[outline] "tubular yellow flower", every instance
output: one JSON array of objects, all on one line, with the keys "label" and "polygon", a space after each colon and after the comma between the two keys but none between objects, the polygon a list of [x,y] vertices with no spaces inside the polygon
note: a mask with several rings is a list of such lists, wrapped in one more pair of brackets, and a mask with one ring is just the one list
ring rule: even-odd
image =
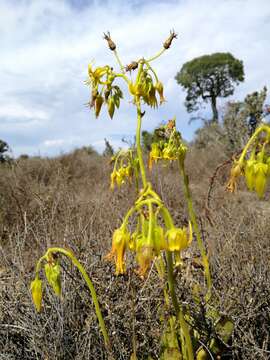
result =
[{"label": "tubular yellow flower", "polygon": [[125,273],[125,267],[124,256],[126,248],[130,240],[130,235],[126,228],[120,228],[114,231],[112,242],[112,247],[111,252],[107,255],[105,257],[106,260],[112,260],[114,259],[116,266],[116,275],[123,274]]},{"label": "tubular yellow flower", "polygon": [[155,256],[153,247],[146,244],[144,244],[138,249],[136,257],[139,267],[139,268],[137,271],[138,275],[143,278],[145,277],[150,267],[151,263]]},{"label": "tubular yellow flower", "polygon": [[248,159],[246,163],[244,173],[245,171],[245,177],[247,186],[250,191],[254,190],[255,182],[255,166],[256,162],[254,160]]},{"label": "tubular yellow flower", "polygon": [[255,172],[254,184],[255,190],[259,198],[262,198],[264,195],[266,187],[267,181],[268,165],[264,163],[258,163],[254,165],[254,174]]},{"label": "tubular yellow flower", "polygon": [[166,101],[163,94],[163,85],[159,80],[155,85],[155,89],[156,89],[159,95],[160,99],[160,105]]},{"label": "tubular yellow flower", "polygon": [[117,172],[115,169],[111,174],[111,180],[110,189],[113,190],[114,190],[115,182],[117,178]]},{"label": "tubular yellow flower", "polygon": [[99,67],[94,70],[93,71],[92,67],[90,63],[88,66],[88,74],[90,79],[93,84],[93,86],[95,86],[99,83],[101,79],[108,71],[108,66],[100,67]]},{"label": "tubular yellow flower", "polygon": [[151,148],[151,150],[149,156],[149,160],[148,165],[150,170],[151,170],[153,165],[153,161],[157,162],[157,160],[161,158],[161,152],[158,143],[152,143]]},{"label": "tubular yellow flower", "polygon": [[39,311],[40,313],[42,302],[42,282],[37,276],[31,283],[30,287],[32,295],[33,302],[38,313]]},{"label": "tubular yellow flower", "polygon": [[164,233],[164,229],[160,226],[156,226],[154,230],[155,238],[154,245],[155,251],[157,255],[161,252],[160,251],[168,249],[167,248],[167,244]]},{"label": "tubular yellow flower", "polygon": [[188,240],[186,228],[181,229],[179,228],[175,228],[175,227],[170,229],[166,232],[167,246],[169,251],[179,251],[183,250],[188,247],[189,243],[189,240]]},{"label": "tubular yellow flower", "polygon": [[53,289],[56,295],[59,296],[61,295],[61,285],[60,268],[59,264],[56,264],[49,263],[45,264],[45,272],[48,282]]},{"label": "tubular yellow flower", "polygon": [[228,183],[226,187],[226,190],[230,192],[235,192],[235,191],[237,187],[237,180],[240,175],[241,175],[242,169],[240,165],[238,164],[235,164],[231,170],[230,178]]}]

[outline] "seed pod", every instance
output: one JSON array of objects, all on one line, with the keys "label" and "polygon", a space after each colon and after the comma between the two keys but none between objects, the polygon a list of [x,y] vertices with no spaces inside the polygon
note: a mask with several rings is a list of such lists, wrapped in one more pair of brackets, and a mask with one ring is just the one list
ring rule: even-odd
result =
[{"label": "seed pod", "polygon": [[31,283],[30,287],[32,295],[33,302],[38,313],[39,311],[40,313],[42,302],[42,282],[37,276]]},{"label": "seed pod", "polygon": [[115,108],[114,98],[112,97],[110,97],[108,101],[108,112],[109,114],[111,119],[112,119],[114,114]]},{"label": "seed pod", "polygon": [[171,32],[170,30],[170,35],[166,40],[163,45],[163,46],[165,49],[169,49],[174,38],[177,38],[177,34],[176,34],[173,29]]},{"label": "seed pod", "polygon": [[133,60],[130,64],[125,67],[126,72],[131,71],[137,69],[138,65],[138,62],[134,61]]},{"label": "seed pod", "polygon": [[110,50],[114,51],[116,49],[116,45],[112,40],[110,36],[110,32],[108,32],[106,33],[108,34],[104,33],[104,38],[107,42],[110,49]]}]

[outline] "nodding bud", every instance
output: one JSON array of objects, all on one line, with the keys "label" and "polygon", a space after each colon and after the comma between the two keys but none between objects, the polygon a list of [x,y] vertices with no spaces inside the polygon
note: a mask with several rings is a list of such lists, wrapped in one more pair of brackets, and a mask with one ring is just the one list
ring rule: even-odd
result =
[{"label": "nodding bud", "polygon": [[110,50],[114,51],[116,49],[116,45],[112,40],[110,36],[110,32],[108,32],[106,33],[108,34],[104,33],[104,38],[108,43],[108,47],[109,45]]},{"label": "nodding bud", "polygon": [[171,32],[170,30],[170,35],[166,40],[163,45],[163,46],[165,49],[169,49],[174,38],[176,39],[177,38],[177,34],[176,34],[173,29]]},{"label": "nodding bud", "polygon": [[134,61],[132,61],[128,66],[127,64],[125,68],[126,72],[134,70],[136,70],[138,66],[138,62]]}]

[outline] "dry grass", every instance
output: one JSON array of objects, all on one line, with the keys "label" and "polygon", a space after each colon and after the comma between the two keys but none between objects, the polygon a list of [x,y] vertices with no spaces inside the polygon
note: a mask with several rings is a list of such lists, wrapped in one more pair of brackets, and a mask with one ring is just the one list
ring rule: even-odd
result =
[{"label": "dry grass", "polygon": [[[153,267],[146,281],[139,280],[132,270],[134,259],[129,259],[129,269],[127,275],[115,278],[113,266],[103,261],[102,257],[109,251],[113,230],[120,225],[121,219],[136,196],[133,189],[128,187],[111,193],[109,189],[109,176],[110,168],[106,159],[82,150],[53,159],[41,159],[37,158],[23,159],[11,166],[1,166],[0,174],[0,359],[35,359],[60,360],[107,359],[106,354],[88,291],[76,270],[63,260],[63,299],[58,301],[47,286],[44,298],[44,310],[40,315],[34,311],[28,286],[32,279],[35,262],[49,246],[56,245],[72,249],[87,270],[96,288],[109,332],[113,342],[113,351],[116,359],[129,359],[132,352],[132,342],[136,341],[138,359],[159,358],[161,334],[165,323],[160,320],[170,315],[163,305],[163,287]],[[215,182],[210,205],[211,225],[205,216],[205,199],[210,178],[216,166],[226,159],[222,149],[216,144],[204,150],[191,150],[187,162],[194,202],[210,257],[217,305],[223,313],[231,315],[235,323],[233,338],[224,359],[270,359],[269,325],[270,321],[270,266],[269,262],[270,248],[270,211],[269,200],[258,201],[255,195],[248,193],[242,187],[235,196],[224,192],[226,169],[222,170]],[[161,166],[159,177],[155,168],[152,178],[156,188],[173,214],[177,225],[186,224],[187,216],[176,166],[169,171]],[[177,273],[178,297],[193,304],[190,292],[192,278],[183,270]],[[194,245],[187,257],[187,270],[192,271],[191,258],[197,251]]]}]

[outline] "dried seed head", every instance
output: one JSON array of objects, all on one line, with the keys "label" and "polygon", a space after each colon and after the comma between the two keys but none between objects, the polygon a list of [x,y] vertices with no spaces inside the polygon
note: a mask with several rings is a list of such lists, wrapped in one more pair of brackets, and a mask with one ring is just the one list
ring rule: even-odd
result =
[{"label": "dried seed head", "polygon": [[106,33],[108,34],[104,33],[104,38],[108,43],[108,47],[109,45],[110,50],[114,51],[116,49],[116,45],[112,40],[110,36],[110,32],[108,32]]},{"label": "dried seed head", "polygon": [[165,49],[169,49],[174,38],[177,38],[177,34],[176,34],[173,29],[171,32],[170,30],[170,35],[164,43],[163,46]]},{"label": "dried seed head", "polygon": [[131,71],[137,69],[138,65],[138,62],[134,61],[132,61],[128,66],[127,64],[125,68],[126,72]]}]

